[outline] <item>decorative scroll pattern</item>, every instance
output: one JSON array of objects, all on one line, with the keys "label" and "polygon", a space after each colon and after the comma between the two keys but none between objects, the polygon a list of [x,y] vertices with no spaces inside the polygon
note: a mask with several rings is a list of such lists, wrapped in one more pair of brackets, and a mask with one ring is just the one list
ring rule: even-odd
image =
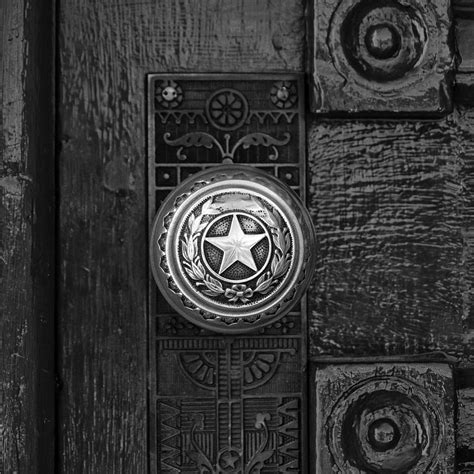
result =
[{"label": "decorative scroll pattern", "polygon": [[276,146],[282,146],[288,144],[291,138],[289,133],[285,133],[283,139],[276,139],[265,133],[251,133],[241,138],[230,148],[231,135],[227,133],[224,136],[225,143],[223,145],[213,136],[205,132],[192,132],[176,139],[171,139],[169,133],[165,133],[163,138],[166,144],[179,147],[176,154],[177,158],[183,161],[187,159],[186,155],[182,153],[184,148],[195,147],[204,147],[210,149],[215,146],[219,151],[223,160],[228,159],[233,160],[236,152],[241,145],[245,149],[253,146],[259,146],[270,147],[274,152],[267,157],[273,161],[278,159],[279,154]]},{"label": "decorative scroll pattern", "polygon": [[[150,350],[150,362],[155,378],[152,382],[151,438],[157,441],[151,446],[152,473],[169,474],[224,474],[267,474],[304,472],[303,423],[305,419],[306,392],[303,369],[306,360],[305,343],[305,316],[298,307],[280,321],[248,335],[236,336],[219,336],[193,325],[173,311],[151,285],[151,328],[156,328]],[[304,197],[300,185],[305,182],[303,150],[304,137],[300,134],[304,127],[302,78],[295,75],[274,75],[257,79],[252,76],[220,76],[152,75],[149,80],[149,97],[171,85],[182,95],[182,101],[171,109],[157,99],[150,106],[149,178],[150,188],[150,218],[154,215],[161,199],[187,176],[206,167],[218,165],[223,159],[264,168],[287,183]],[[242,113],[227,115],[221,113],[233,106]]]}]

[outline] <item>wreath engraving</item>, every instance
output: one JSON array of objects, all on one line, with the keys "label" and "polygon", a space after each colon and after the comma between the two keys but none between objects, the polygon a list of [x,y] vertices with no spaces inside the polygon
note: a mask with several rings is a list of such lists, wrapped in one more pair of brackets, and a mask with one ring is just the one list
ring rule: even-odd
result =
[{"label": "wreath engraving", "polygon": [[203,287],[202,293],[210,297],[224,296],[230,303],[247,303],[256,294],[266,295],[275,288],[290,267],[291,259],[291,240],[289,231],[283,224],[280,216],[261,202],[259,202],[259,206],[268,216],[271,222],[270,233],[275,250],[269,269],[259,277],[255,285],[233,284],[228,288],[224,288],[221,282],[207,273],[198,250],[198,240],[208,223],[202,222],[204,215],[216,213],[212,208],[212,197],[202,204],[201,212],[197,215],[193,213],[189,216],[185,231],[181,240],[181,247],[183,258],[183,265],[187,274],[195,283],[199,287]]}]

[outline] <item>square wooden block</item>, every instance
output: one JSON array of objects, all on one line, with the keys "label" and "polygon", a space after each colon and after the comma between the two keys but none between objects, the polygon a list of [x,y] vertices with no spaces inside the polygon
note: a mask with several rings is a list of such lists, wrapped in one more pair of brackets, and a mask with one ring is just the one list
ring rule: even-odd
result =
[{"label": "square wooden block", "polygon": [[451,93],[451,73],[454,63],[450,32],[452,22],[448,0],[389,0],[382,2],[371,0],[315,0],[314,13],[313,90],[312,110],[317,113],[362,114],[390,113],[411,114],[442,114],[450,111],[452,106]]},{"label": "square wooden block", "polygon": [[397,364],[341,365],[316,370],[315,409],[315,426],[312,444],[316,451],[316,465],[311,472],[322,474],[333,472],[356,473],[373,472],[442,473],[454,471],[454,389],[451,369],[447,364],[432,363],[428,364]]}]

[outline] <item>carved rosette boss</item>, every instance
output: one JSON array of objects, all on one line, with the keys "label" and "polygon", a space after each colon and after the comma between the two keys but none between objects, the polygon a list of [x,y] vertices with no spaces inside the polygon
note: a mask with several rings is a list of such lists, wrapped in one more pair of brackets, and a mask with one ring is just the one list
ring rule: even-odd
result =
[{"label": "carved rosette boss", "polygon": [[336,112],[353,113],[376,112],[407,113],[445,113],[451,109],[451,87],[454,58],[450,36],[451,20],[448,0],[343,0],[336,2],[329,0],[317,0],[315,5],[314,30],[314,111],[325,113]]},{"label": "carved rosette boss", "polygon": [[440,473],[451,472],[454,461],[454,427],[453,404],[454,391],[451,368],[446,364],[410,364],[341,365],[324,368],[316,372],[317,406],[316,410],[317,430],[315,438],[318,455],[317,472],[372,473]]},{"label": "carved rosette boss", "polygon": [[219,332],[241,333],[269,324],[282,317],[296,304],[309,282],[313,267],[315,233],[306,209],[294,192],[270,175],[251,167],[230,164],[217,166],[192,176],[173,191],[162,205],[153,222],[151,234],[151,267],[156,282],[169,303],[182,315],[199,326]]}]

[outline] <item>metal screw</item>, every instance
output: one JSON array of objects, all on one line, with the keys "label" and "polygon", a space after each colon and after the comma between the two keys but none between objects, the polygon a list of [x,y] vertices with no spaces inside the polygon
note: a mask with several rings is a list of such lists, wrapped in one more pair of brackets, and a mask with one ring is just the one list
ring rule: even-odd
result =
[{"label": "metal screw", "polygon": [[285,101],[288,99],[290,94],[288,88],[284,86],[283,86],[278,89],[276,94],[278,99]]}]

